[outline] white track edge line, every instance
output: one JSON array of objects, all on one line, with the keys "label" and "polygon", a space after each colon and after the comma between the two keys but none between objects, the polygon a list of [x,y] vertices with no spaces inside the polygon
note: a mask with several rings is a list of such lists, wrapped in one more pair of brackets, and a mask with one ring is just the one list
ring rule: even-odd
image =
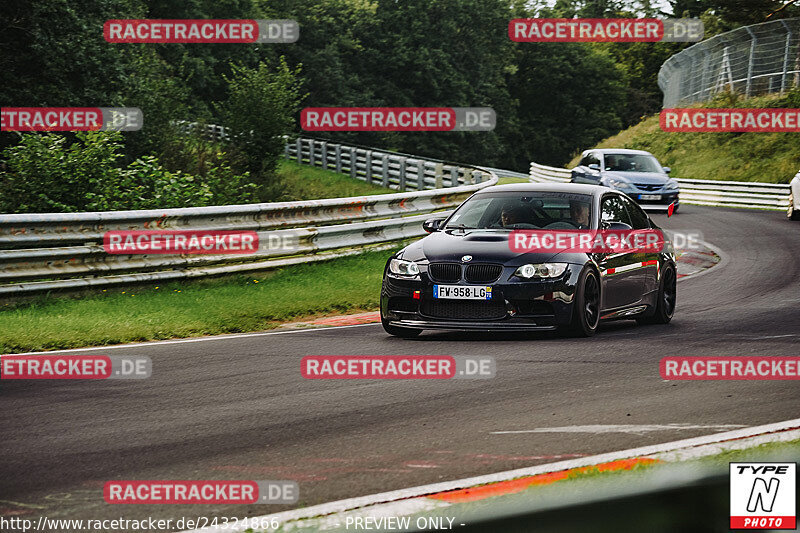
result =
[{"label": "white track edge line", "polygon": [[800,418],[786,421],[697,437],[659,444],[539,465],[468,478],[419,486],[352,498],[256,517],[254,519],[270,519],[282,522],[311,518],[342,512],[370,505],[390,502],[495,482],[506,481],[522,477],[586,466],[634,457],[649,456],[664,452],[674,452],[678,450],[790,430],[800,429]]},{"label": "white track edge line", "polygon": [[102,351],[111,349],[149,347],[152,346],[210,341],[226,340],[255,337],[296,333],[305,333],[356,327],[367,326],[378,324],[378,322],[372,322],[368,323],[337,326],[325,326],[296,329],[282,331],[260,332],[247,333],[232,335],[223,335],[184,339],[176,339],[138,343],[133,343],[113,345],[46,351],[29,352],[8,354],[2,354],[3,356],[32,355],[49,355],[70,352],[97,351]]}]

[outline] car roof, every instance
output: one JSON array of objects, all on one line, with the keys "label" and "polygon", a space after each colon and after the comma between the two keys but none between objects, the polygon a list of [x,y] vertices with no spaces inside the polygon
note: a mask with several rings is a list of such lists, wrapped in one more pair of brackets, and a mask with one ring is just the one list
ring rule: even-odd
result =
[{"label": "car roof", "polygon": [[593,152],[604,154],[631,154],[648,155],[652,155],[651,153],[643,150],[625,149],[613,149],[607,148],[605,149],[594,149],[585,151],[584,153]]},{"label": "car roof", "polygon": [[618,192],[613,189],[605,186],[586,184],[562,183],[511,183],[513,184],[497,185],[488,187],[476,192],[476,195],[487,193],[502,192],[554,192],[578,194],[583,194],[597,197],[607,192]]}]

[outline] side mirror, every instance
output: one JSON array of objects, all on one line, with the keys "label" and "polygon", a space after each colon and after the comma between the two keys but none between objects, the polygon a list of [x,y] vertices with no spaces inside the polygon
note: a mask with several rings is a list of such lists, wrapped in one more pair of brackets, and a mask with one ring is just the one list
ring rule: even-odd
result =
[{"label": "side mirror", "polygon": [[662,167],[664,172],[668,174],[671,172],[671,168],[669,167]]},{"label": "side mirror", "polygon": [[595,163],[593,163],[588,165],[588,168],[595,171],[600,171],[600,165]]},{"label": "side mirror", "polygon": [[444,218],[433,218],[427,220],[423,222],[423,228],[426,232],[431,233],[436,232],[434,231],[439,231],[439,227],[440,223],[444,221]]}]

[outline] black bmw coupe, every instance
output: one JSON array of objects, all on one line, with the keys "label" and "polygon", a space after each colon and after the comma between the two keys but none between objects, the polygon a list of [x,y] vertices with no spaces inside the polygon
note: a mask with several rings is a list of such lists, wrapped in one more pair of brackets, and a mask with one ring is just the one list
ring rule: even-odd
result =
[{"label": "black bmw coupe", "polygon": [[510,242],[513,233],[528,230],[544,231],[659,230],[646,213],[625,195],[604,186],[572,184],[513,184],[488,187],[474,194],[447,218],[431,218],[423,226],[431,234],[397,252],[385,265],[381,296],[381,315],[383,326],[389,334],[402,337],[414,337],[426,329],[470,330],[562,330],[577,336],[590,336],[596,333],[600,320],[625,318],[644,323],[669,323],[675,310],[677,273],[674,254],[668,239],[658,251],[639,249],[617,253],[586,251],[516,252]]}]

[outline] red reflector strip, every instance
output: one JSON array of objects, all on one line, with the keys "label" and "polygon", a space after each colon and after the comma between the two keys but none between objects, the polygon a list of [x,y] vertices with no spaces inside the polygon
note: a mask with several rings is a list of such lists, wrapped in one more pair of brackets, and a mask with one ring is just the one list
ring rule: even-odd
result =
[{"label": "red reflector strip", "polygon": [[613,274],[617,271],[616,270],[615,268],[611,268],[606,270],[606,274]]},{"label": "red reflector strip", "polygon": [[413,294],[413,299],[420,299],[421,297],[421,291],[414,291]]},{"label": "red reflector strip", "polygon": [[658,265],[658,261],[656,260],[649,260],[651,261],[642,262],[642,266],[647,266]]}]

